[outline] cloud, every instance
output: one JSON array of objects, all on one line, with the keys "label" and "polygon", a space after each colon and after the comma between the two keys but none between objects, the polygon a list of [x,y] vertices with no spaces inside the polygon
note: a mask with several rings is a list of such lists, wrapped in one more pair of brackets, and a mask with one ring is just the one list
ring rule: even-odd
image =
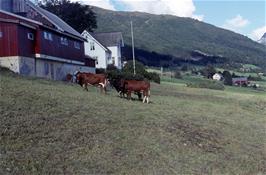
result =
[{"label": "cloud", "polygon": [[253,30],[251,34],[249,34],[249,37],[254,40],[257,41],[262,37],[265,32],[266,34],[266,26],[264,26],[259,28],[258,28],[254,30]]},{"label": "cloud", "polygon": [[80,2],[84,4],[95,6],[100,7],[105,9],[114,10],[115,10],[115,8],[113,4],[112,5],[111,0],[72,0],[72,2]]},{"label": "cloud", "polygon": [[194,13],[196,10],[192,0],[121,0],[118,2],[120,2],[125,6],[126,10],[131,11],[137,11],[150,13],[155,14],[166,14],[178,16],[183,17],[189,17],[194,18],[199,20],[203,20],[204,16],[202,15],[195,15]]},{"label": "cloud", "polygon": [[239,29],[240,29],[247,26],[250,23],[249,20],[243,18],[242,16],[238,14],[238,15],[231,19],[226,20],[225,24],[222,27],[227,29],[235,31],[239,31]]},{"label": "cloud", "polygon": [[203,21],[204,17],[204,15],[192,15],[192,18],[199,20],[199,21]]},{"label": "cloud", "polygon": [[128,11],[137,11],[150,13],[155,14],[166,14],[178,16],[183,17],[189,17],[202,21],[204,17],[204,15],[197,15],[193,13],[197,10],[196,9],[194,5],[193,0],[117,0],[116,3],[112,3],[116,0],[72,0],[73,2],[77,1],[81,2],[85,4],[96,6],[103,8],[112,10],[116,10],[115,5],[113,4],[118,4],[123,7],[123,10]]}]

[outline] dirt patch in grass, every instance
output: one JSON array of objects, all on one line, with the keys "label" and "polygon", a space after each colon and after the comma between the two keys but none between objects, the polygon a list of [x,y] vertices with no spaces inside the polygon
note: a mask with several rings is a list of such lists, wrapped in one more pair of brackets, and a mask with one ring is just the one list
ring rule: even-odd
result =
[{"label": "dirt patch in grass", "polygon": [[166,126],[165,130],[170,133],[175,135],[180,138],[183,144],[189,146],[193,146],[197,147],[205,152],[207,152],[218,153],[223,151],[225,145],[229,144],[229,142],[224,139],[221,132],[218,131],[213,129],[207,128],[205,128],[198,124],[190,122],[190,121],[180,119],[171,122]]}]

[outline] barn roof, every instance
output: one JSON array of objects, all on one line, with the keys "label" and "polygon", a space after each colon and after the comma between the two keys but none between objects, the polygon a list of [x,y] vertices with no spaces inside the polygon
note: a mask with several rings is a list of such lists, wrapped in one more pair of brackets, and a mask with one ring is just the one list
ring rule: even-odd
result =
[{"label": "barn roof", "polygon": [[105,33],[90,33],[93,37],[105,46],[108,47],[114,46],[118,46],[120,44],[121,46],[125,46],[124,45],[122,34],[121,32],[107,32]]},{"label": "barn roof", "polygon": [[83,38],[79,32],[78,32],[57,16],[51,13],[46,10],[39,7],[33,4],[32,2],[28,1],[27,2],[28,4],[39,13],[45,18],[49,21],[59,30],[63,32],[65,32],[75,36],[83,39]]}]

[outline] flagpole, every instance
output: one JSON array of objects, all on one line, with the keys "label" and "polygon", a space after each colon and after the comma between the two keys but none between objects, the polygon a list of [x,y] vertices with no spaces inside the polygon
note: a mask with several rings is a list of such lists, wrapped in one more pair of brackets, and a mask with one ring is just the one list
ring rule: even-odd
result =
[{"label": "flagpole", "polygon": [[134,40],[133,27],[133,23],[131,20],[131,29],[132,43],[132,48],[133,62],[133,69],[134,73],[133,71],[134,75],[136,74],[135,63],[135,58],[134,45]]}]

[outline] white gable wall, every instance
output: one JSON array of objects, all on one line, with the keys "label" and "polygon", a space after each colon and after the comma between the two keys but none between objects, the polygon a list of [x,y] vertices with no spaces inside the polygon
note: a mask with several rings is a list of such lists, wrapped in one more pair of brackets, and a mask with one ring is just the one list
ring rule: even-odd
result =
[{"label": "white gable wall", "polygon": [[112,65],[113,56],[115,61],[114,65],[119,69],[122,69],[121,56],[121,47],[119,46],[111,46],[113,47],[108,47],[109,51],[110,49],[112,53],[111,63]]},{"label": "white gable wall", "polygon": [[[109,64],[113,64],[113,57],[114,59],[114,64],[118,69],[122,69],[121,52],[121,47],[120,45],[116,46],[111,46],[107,48],[111,51],[108,52],[108,51],[105,46],[104,46],[98,41],[89,34],[88,32],[84,31],[81,35],[87,39],[87,42],[85,42],[85,54],[89,56],[94,59],[97,59],[96,64],[96,68],[102,68],[106,69]],[[94,43],[94,48],[92,51],[91,47],[91,43]]]},{"label": "white gable wall", "polygon": [[[87,36],[87,42],[85,42],[85,55],[87,55],[96,60],[96,68],[102,68],[106,69],[107,67],[109,58],[111,58],[111,54],[104,49],[95,39],[88,35]],[[91,49],[91,44],[94,43],[94,50]]]}]

